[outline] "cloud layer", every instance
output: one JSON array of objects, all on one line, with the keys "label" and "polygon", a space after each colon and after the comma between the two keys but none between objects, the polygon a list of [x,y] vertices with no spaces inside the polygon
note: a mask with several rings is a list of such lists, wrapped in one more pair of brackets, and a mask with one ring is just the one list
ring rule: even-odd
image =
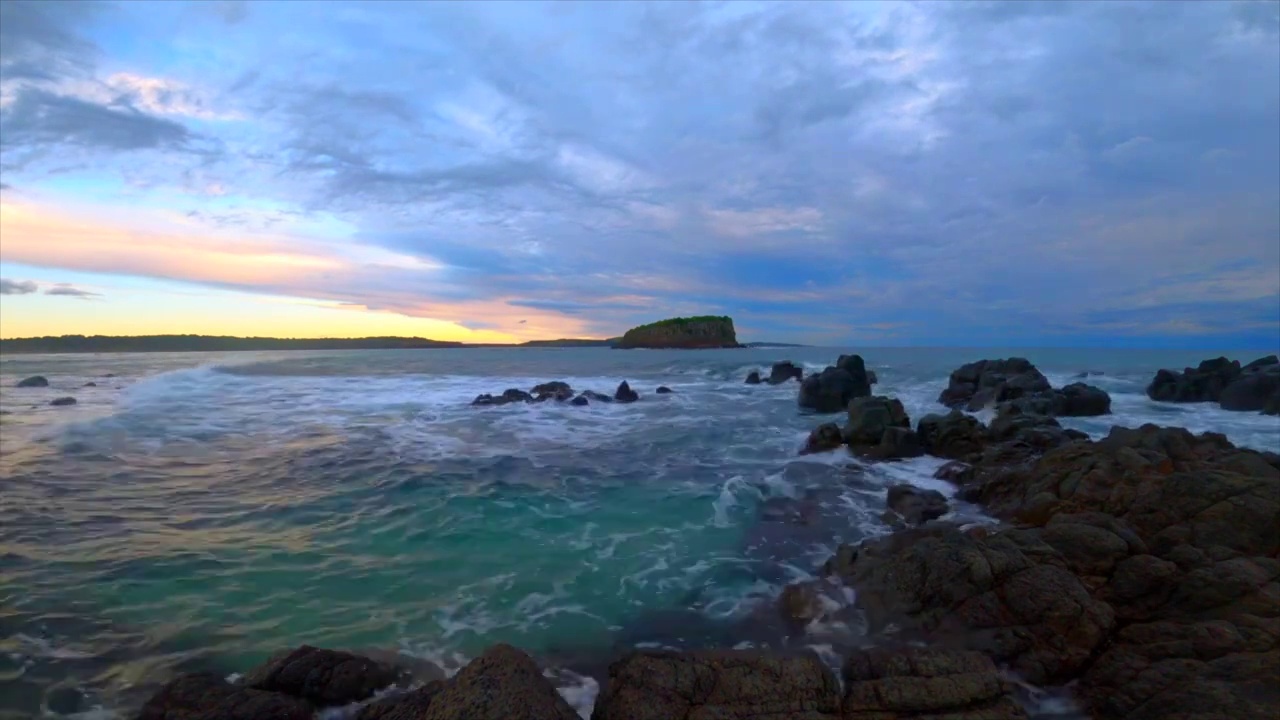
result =
[{"label": "cloud layer", "polygon": [[706,3],[328,4],[322,14],[295,3],[95,4],[72,16],[37,2],[0,3],[0,165],[5,181],[1,259],[40,266],[157,277],[370,308],[532,337],[539,333],[609,335],[660,315],[709,312],[733,314],[749,338],[831,343],[1065,344],[1145,337],[1280,345],[1280,3],[974,2],[958,3]]}]

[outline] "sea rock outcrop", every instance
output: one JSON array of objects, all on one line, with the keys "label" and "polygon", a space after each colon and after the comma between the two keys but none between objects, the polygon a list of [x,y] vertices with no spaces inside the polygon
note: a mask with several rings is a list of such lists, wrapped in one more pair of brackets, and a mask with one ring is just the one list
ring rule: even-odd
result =
[{"label": "sea rock outcrop", "polygon": [[49,405],[54,406],[68,406],[77,404],[76,398],[68,396],[66,397],[60,397],[50,401]]},{"label": "sea rock outcrop", "polygon": [[1240,362],[1223,357],[1203,361],[1195,368],[1185,368],[1181,373],[1167,369],[1160,369],[1147,388],[1147,395],[1153,400],[1169,402],[1217,402],[1226,386],[1240,374],[1242,368]]},{"label": "sea rock outcrop", "polygon": [[658,386],[655,391],[656,394],[674,394],[674,391],[670,388],[666,386]]},{"label": "sea rock outcrop", "polygon": [[570,400],[574,397],[574,392],[570,385],[562,381],[553,381],[536,385],[531,391],[534,401],[539,402],[550,400],[554,400],[562,402]]},{"label": "sea rock outcrop", "polygon": [[820,373],[806,377],[802,380],[798,398],[799,407],[810,409],[820,413],[832,413],[847,410],[850,401],[856,398],[869,396],[871,392],[871,382],[863,360],[860,355],[840,356],[835,366],[829,366]]},{"label": "sea rock outcrop", "polygon": [[615,392],[613,399],[620,403],[630,403],[639,400],[639,395],[632,389],[627,381],[623,381],[619,385]]},{"label": "sea rock outcrop", "polygon": [[243,684],[252,689],[280,693],[303,699],[319,707],[347,704],[367,699],[377,691],[395,683],[399,676],[397,668],[354,654],[304,645],[276,656],[245,675]]},{"label": "sea rock outcrop", "polygon": [[844,430],[845,440],[855,453],[879,459],[896,459],[919,456],[924,452],[917,436],[910,428],[910,421],[900,400],[883,396],[867,396],[853,399],[848,406],[848,422]]},{"label": "sea rock outcrop", "polygon": [[759,371],[752,370],[745,379],[745,384],[756,385],[760,384],[763,382]]},{"label": "sea rock outcrop", "polygon": [[840,448],[845,443],[842,428],[837,423],[823,423],[812,431],[800,453],[804,455],[830,451]]},{"label": "sea rock outcrop", "polygon": [[798,381],[802,382],[804,376],[802,368],[789,361],[785,361],[773,364],[767,383],[774,385],[780,384],[793,378]]},{"label": "sea rock outcrop", "polygon": [[667,349],[705,349],[741,347],[737,340],[732,318],[724,316],[700,316],[685,318],[673,318],[633,328],[627,331],[613,347],[621,349],[642,348]]},{"label": "sea rock outcrop", "polygon": [[489,394],[483,394],[476,397],[471,404],[474,406],[498,406],[518,402],[532,402],[534,398],[531,394],[516,388],[511,388],[496,396]]},{"label": "sea rock outcrop", "polygon": [[1003,401],[1018,399],[1024,396],[1051,391],[1051,386],[1047,378],[1029,361],[1024,358],[1015,357],[998,360],[982,360],[965,364],[951,373],[948,387],[940,394],[938,402],[951,408],[964,408],[976,411]]},{"label": "sea rock outcrop", "polygon": [[1264,411],[1275,398],[1280,398],[1280,359],[1273,355],[1255,361],[1244,367],[1239,375],[1228,384],[1222,391],[1219,398],[1220,407],[1225,410],[1240,411]]},{"label": "sea rock outcrop", "polygon": [[32,376],[19,381],[16,385],[16,387],[23,388],[46,387],[50,386],[48,380],[43,376]]}]

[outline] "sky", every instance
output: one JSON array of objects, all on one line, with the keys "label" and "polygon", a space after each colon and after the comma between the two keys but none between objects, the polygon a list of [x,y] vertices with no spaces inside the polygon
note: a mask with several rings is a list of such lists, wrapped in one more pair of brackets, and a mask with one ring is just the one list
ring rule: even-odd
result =
[{"label": "sky", "polygon": [[729,314],[743,340],[860,345],[1280,347],[1280,2],[677,2],[673,3],[139,2],[5,2],[0,3],[0,335],[197,333],[299,337],[400,335],[483,342],[617,335],[632,325],[676,315]]}]

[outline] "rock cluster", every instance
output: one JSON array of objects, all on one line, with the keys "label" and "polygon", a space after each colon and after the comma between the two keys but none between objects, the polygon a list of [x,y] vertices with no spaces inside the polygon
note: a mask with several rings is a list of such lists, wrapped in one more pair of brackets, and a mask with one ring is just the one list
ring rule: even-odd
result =
[{"label": "rock cluster", "polygon": [[806,377],[802,380],[798,398],[799,407],[821,413],[834,413],[846,410],[853,399],[871,395],[871,385],[875,383],[874,373],[867,372],[862,356],[856,355],[840,356],[835,366],[829,366],[820,373]]},{"label": "rock cluster", "polygon": [[938,402],[948,407],[976,411],[998,406],[1002,403],[1013,403],[1027,411],[1050,416],[1094,416],[1110,414],[1111,397],[1099,388],[1082,383],[1072,383],[1060,389],[1053,389],[1048,380],[1034,365],[1024,358],[1013,357],[995,360],[982,360],[966,364],[951,373],[948,387],[940,394]]},{"label": "rock cluster", "polygon": [[[483,394],[478,396],[471,402],[472,406],[499,406],[514,403],[536,403],[549,401],[566,402],[576,406],[586,406],[592,401],[610,403],[628,403],[638,401],[641,396],[625,381],[621,382],[612,396],[588,390],[577,394],[567,383],[560,381],[553,381],[537,385],[528,392],[515,388],[508,389],[499,395]],[[658,394],[670,394],[674,391],[663,386],[656,389]]]},{"label": "rock cluster", "polygon": [[1196,368],[1185,368],[1181,373],[1166,369],[1159,370],[1147,389],[1147,395],[1154,400],[1168,402],[1217,402],[1224,410],[1261,412],[1280,416],[1280,357],[1270,355],[1253,361],[1242,367],[1238,360],[1230,360],[1224,357],[1202,361]]}]

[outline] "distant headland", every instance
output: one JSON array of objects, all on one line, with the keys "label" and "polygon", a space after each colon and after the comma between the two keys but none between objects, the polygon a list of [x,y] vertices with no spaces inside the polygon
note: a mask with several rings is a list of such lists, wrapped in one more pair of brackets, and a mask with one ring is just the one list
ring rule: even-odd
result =
[{"label": "distant headland", "polygon": [[[324,338],[288,338],[215,336],[190,334],[133,336],[71,335],[0,339],[0,354],[39,354],[139,352],[215,352],[238,351],[325,350],[417,349],[433,349],[495,347],[530,348],[697,347],[800,347],[782,343],[753,343],[737,345],[730,319],[727,334],[733,344],[701,344],[700,323],[684,326],[682,332],[668,335],[659,333],[649,339],[670,337],[674,344],[624,345],[624,336],[605,339],[565,339],[536,340],[515,344],[454,342],[412,337]],[[703,318],[687,318],[663,322],[672,323],[676,320],[695,321]],[[664,333],[670,333],[680,325],[672,324]],[[693,340],[681,341],[681,333]]]},{"label": "distant headland", "polygon": [[732,319],[726,316],[699,316],[671,318],[629,329],[614,347],[621,349],[645,348],[658,349],[698,349],[739,348],[744,346],[738,343]]}]

